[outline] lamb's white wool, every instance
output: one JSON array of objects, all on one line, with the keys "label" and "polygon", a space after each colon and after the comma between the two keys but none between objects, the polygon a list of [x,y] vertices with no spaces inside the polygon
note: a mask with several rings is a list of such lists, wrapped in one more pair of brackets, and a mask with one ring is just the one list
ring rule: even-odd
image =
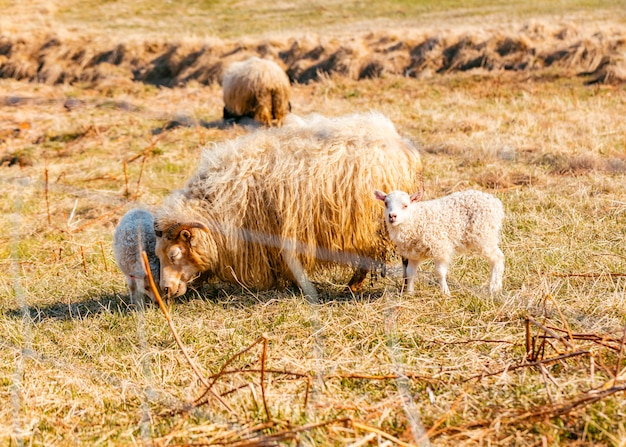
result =
[{"label": "lamb's white wool", "polygon": [[504,267],[504,255],[498,246],[504,213],[501,201],[492,195],[474,190],[467,190],[429,201],[419,201],[420,197],[416,194],[410,196],[404,191],[393,191],[388,194],[375,190],[375,197],[385,203],[385,220],[390,239],[395,243],[398,253],[408,261],[404,274],[408,292],[414,292],[414,282],[417,268],[421,262],[427,259],[433,259],[443,294],[450,294],[446,279],[449,264],[455,252],[473,251],[487,258],[491,266],[491,278],[489,288],[491,294],[501,290]]},{"label": "lamb's white wool", "polygon": [[222,83],[224,103],[224,119],[233,119],[237,120],[247,117],[268,126],[275,125],[280,126],[290,110],[290,82],[286,72],[274,61],[252,57],[243,61],[232,63],[224,73]]},{"label": "lamb's white wool", "polygon": [[145,251],[148,257],[151,273],[156,284],[158,285],[160,269],[159,260],[155,253],[156,237],[154,229],[154,216],[149,212],[142,209],[132,209],[123,216],[114,232],[113,241],[113,250],[117,265],[126,276],[131,295],[131,297],[135,297],[137,292],[147,294],[154,302],[155,298],[145,275],[141,258],[141,252]]}]

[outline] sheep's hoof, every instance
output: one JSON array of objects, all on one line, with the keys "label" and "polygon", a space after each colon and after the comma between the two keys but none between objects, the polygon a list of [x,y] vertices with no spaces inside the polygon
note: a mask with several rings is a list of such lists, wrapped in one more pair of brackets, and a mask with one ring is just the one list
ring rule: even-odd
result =
[{"label": "sheep's hoof", "polygon": [[366,269],[361,268],[357,268],[355,272],[350,280],[348,284],[348,288],[349,288],[351,292],[356,293],[361,291],[365,280],[369,271]]}]

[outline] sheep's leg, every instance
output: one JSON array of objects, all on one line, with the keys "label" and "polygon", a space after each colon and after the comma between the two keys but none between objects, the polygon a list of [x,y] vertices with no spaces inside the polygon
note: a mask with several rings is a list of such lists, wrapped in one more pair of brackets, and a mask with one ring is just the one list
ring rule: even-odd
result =
[{"label": "sheep's leg", "polygon": [[421,259],[406,259],[406,266],[403,258],[404,276],[404,280],[406,287],[408,293],[414,293],[414,283],[418,267],[421,262]]},{"label": "sheep's leg", "polygon": [[434,269],[439,281],[442,293],[449,296],[450,294],[446,279],[448,268],[449,261],[446,259],[435,259],[435,265]]},{"label": "sheep's leg", "polygon": [[363,283],[365,280],[369,271],[369,269],[359,266],[355,271],[353,275],[348,284],[349,289],[353,292],[357,292],[361,291]]},{"label": "sheep's leg", "polygon": [[485,254],[489,261],[491,268],[491,276],[490,280],[489,291],[493,294],[499,292],[502,288],[503,275],[504,271],[505,263],[504,265],[505,258],[502,252],[496,245],[492,250]]}]

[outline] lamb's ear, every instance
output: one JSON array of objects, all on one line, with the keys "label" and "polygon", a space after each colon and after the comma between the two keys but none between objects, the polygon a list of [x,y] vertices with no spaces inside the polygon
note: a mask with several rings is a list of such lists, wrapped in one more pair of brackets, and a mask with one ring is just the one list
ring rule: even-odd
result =
[{"label": "lamb's ear", "polygon": [[387,195],[383,192],[379,190],[375,190],[374,192],[375,198],[379,200],[384,201]]},{"label": "lamb's ear", "polygon": [[420,201],[422,198],[423,194],[423,190],[416,192],[410,196],[410,198],[411,202]]}]

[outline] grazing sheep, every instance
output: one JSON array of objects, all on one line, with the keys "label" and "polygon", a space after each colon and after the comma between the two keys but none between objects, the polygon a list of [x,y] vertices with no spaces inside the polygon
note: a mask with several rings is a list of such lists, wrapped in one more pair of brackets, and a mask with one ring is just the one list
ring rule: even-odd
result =
[{"label": "grazing sheep", "polygon": [[274,61],[252,57],[244,61],[232,63],[224,73],[222,84],[224,103],[224,119],[240,119],[244,117],[251,118],[269,127],[276,123],[279,127],[290,110],[290,82],[286,73]]},{"label": "grazing sheep", "polygon": [[155,253],[156,237],[154,229],[154,217],[150,212],[140,209],[132,209],[123,216],[114,232],[113,241],[113,250],[117,265],[126,276],[131,296],[135,297],[138,292],[146,294],[154,301],[156,300],[145,275],[140,252],[145,251],[148,257],[151,273],[156,284],[158,285],[160,270],[159,260]]},{"label": "grazing sheep", "polygon": [[418,265],[425,259],[434,259],[436,273],[443,293],[449,296],[450,292],[446,280],[446,275],[450,261],[456,251],[475,251],[487,258],[491,266],[491,278],[489,288],[491,294],[501,290],[504,267],[504,255],[498,246],[504,213],[501,201],[492,195],[473,190],[458,192],[438,199],[421,202],[418,193],[410,195],[402,191],[393,191],[387,194],[376,189],[374,197],[385,202],[384,216],[390,238],[396,245],[398,253],[409,262],[405,266],[404,275],[408,293],[414,292],[414,281]]},{"label": "grazing sheep", "polygon": [[187,282],[201,271],[219,279],[261,289],[274,287],[281,278],[292,280],[301,273],[290,271],[296,259],[306,272],[311,272],[316,266],[331,262],[341,262],[357,268],[349,284],[352,291],[359,290],[369,270],[385,263],[388,253],[393,253],[393,245],[384,235],[384,225],[371,192],[372,184],[380,184],[390,188],[417,188],[421,174],[421,160],[416,148],[399,136],[390,120],[379,113],[351,115],[332,119],[316,116],[303,118],[299,124],[273,128],[263,128],[204,150],[198,170],[182,190],[170,194],[155,212],[157,239],[156,252],[161,262],[161,288],[176,297],[185,292]]}]

